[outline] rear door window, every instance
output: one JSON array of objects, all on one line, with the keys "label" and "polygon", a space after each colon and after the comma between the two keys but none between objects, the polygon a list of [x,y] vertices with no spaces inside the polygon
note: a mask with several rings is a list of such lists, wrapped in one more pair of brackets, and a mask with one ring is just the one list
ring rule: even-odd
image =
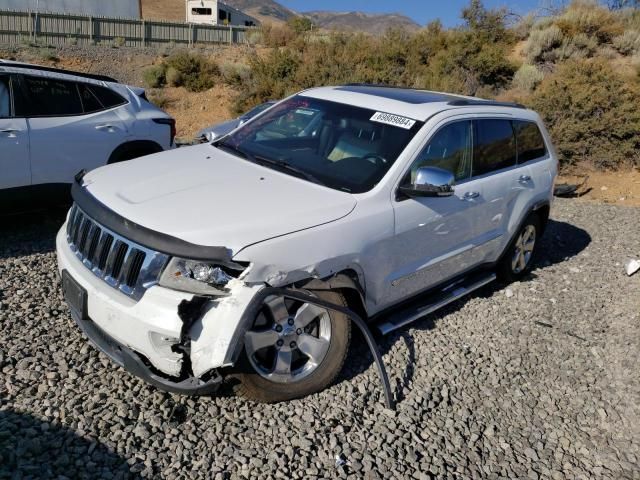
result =
[{"label": "rear door window", "polygon": [[40,77],[23,76],[21,80],[21,95],[16,100],[16,115],[27,117],[50,117],[82,115],[84,111],[76,82]]},{"label": "rear door window", "polygon": [[7,118],[11,116],[11,103],[10,90],[9,75],[0,75],[0,118]]},{"label": "rear door window", "polygon": [[534,122],[530,122],[517,120],[513,122],[516,135],[518,150],[518,163],[522,163],[544,157],[547,153],[546,147],[543,136],[538,126]]},{"label": "rear door window", "polygon": [[473,121],[475,125],[474,147],[473,176],[479,176],[516,165],[517,159],[516,141],[512,125],[510,120],[491,119]]}]

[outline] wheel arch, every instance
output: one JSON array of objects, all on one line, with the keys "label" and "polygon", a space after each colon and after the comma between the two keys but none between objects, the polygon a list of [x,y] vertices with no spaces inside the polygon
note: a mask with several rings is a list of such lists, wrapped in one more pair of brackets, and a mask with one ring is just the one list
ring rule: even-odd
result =
[{"label": "wheel arch", "polygon": [[162,152],[164,149],[157,142],[149,140],[136,140],[132,141],[129,141],[118,146],[111,154],[107,163],[108,165],[137,158],[146,155]]},{"label": "wheel arch", "polygon": [[512,245],[527,220],[532,214],[536,214],[540,220],[540,229],[541,227],[540,237],[544,234],[550,214],[550,203],[548,200],[544,200],[533,205],[528,209],[519,221],[513,235],[509,240],[499,257],[496,264],[502,261]]},{"label": "wheel arch", "polygon": [[354,269],[346,269],[323,279],[314,278],[295,283],[295,288],[302,288],[306,290],[313,291],[333,290],[341,292],[346,300],[350,309],[361,316],[362,318],[366,319],[368,315],[366,309],[366,293],[360,279],[360,275]]}]

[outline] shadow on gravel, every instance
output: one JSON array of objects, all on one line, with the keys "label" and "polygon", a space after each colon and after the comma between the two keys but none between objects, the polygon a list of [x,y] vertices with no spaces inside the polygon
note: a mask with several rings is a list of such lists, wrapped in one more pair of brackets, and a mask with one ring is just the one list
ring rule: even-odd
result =
[{"label": "shadow on gravel", "polygon": [[0,259],[24,256],[34,254],[51,252],[55,250],[55,238],[58,231],[65,220],[68,209],[63,207],[58,207],[40,211],[21,214],[0,216]]},{"label": "shadow on gravel", "polygon": [[[439,320],[461,309],[470,298],[479,297],[488,298],[506,287],[503,283],[494,283],[486,286],[448,306],[384,337],[377,339],[380,350],[383,355],[392,349],[397,342],[402,341],[407,351],[402,377],[390,377],[393,392],[397,402],[401,402],[404,398],[404,391],[410,385],[413,378],[416,353],[413,337],[409,334],[409,329],[427,331],[435,329]],[[571,224],[554,220],[549,220],[547,229],[541,241],[532,273],[521,281],[526,282],[536,278],[535,272],[566,261],[584,251],[592,240],[588,232]],[[351,348],[347,361],[338,381],[350,380],[368,369],[374,363],[363,336],[354,330]]]},{"label": "shadow on gravel", "polygon": [[136,479],[142,477],[133,471],[137,466],[131,468],[125,459],[94,440],[85,438],[66,428],[53,426],[49,423],[21,413],[17,413],[10,410],[0,410],[0,478],[75,478],[84,479],[107,478],[125,478]]}]

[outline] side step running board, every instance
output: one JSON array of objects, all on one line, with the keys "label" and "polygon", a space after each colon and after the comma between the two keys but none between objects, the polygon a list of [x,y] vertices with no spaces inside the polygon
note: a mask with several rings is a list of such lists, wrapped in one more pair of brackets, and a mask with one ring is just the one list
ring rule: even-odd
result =
[{"label": "side step running board", "polygon": [[433,312],[442,308],[451,303],[496,280],[496,275],[493,273],[488,274],[486,273],[479,276],[477,275],[467,279],[449,285],[442,290],[431,297],[433,303],[425,304],[411,308],[406,309],[390,315],[377,326],[378,330],[382,335],[386,335],[411,323]]}]

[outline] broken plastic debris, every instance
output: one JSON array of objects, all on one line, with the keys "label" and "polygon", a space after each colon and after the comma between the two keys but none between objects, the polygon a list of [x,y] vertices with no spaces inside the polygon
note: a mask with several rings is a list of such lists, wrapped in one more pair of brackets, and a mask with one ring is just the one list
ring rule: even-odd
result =
[{"label": "broken plastic debris", "polygon": [[335,466],[336,468],[340,468],[348,464],[348,462],[343,457],[341,454],[337,454],[335,457]]},{"label": "broken plastic debris", "polygon": [[636,272],[640,271],[640,260],[634,259],[632,259],[625,264],[625,269],[628,276],[633,276]]}]

